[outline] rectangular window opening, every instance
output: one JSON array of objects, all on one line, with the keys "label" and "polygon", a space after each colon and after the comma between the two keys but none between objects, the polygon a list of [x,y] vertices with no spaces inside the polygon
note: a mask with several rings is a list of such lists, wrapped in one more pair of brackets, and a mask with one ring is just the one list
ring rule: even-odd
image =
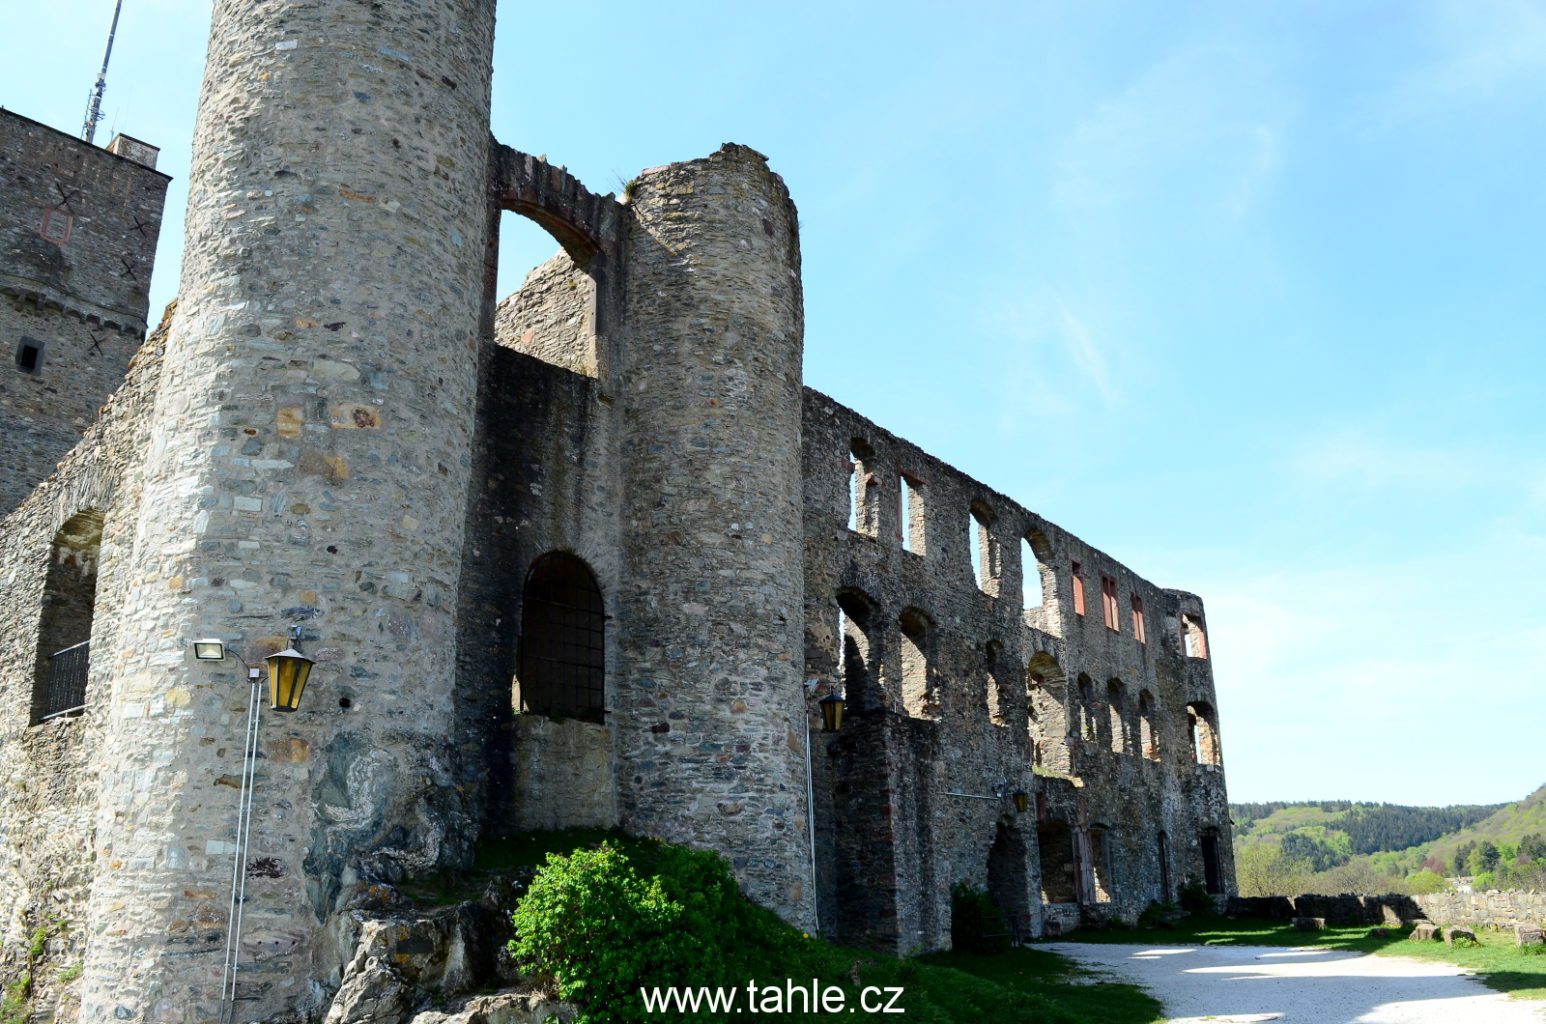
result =
[{"label": "rectangular window opening", "polygon": [[1072,587],[1074,611],[1077,616],[1085,616],[1085,601],[1081,565],[1075,561],[1071,566]]},{"label": "rectangular window opening", "polygon": [[26,373],[37,373],[41,367],[43,352],[42,343],[29,339],[23,338],[19,345],[16,354],[16,367]]},{"label": "rectangular window opening", "polygon": [[1131,610],[1134,634],[1139,644],[1146,644],[1146,630],[1143,605],[1141,598],[1135,595],[1131,598]]},{"label": "rectangular window opening", "polygon": [[1116,631],[1120,631],[1117,583],[1115,579],[1106,575],[1102,575],[1101,579],[1104,622],[1107,628]]}]

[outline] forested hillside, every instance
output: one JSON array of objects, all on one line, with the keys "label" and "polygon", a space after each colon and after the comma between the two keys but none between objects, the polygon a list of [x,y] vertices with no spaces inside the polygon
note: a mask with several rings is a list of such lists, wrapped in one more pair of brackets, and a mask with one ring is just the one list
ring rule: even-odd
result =
[{"label": "forested hillside", "polygon": [[1235,827],[1237,870],[1243,894],[1362,891],[1432,891],[1444,887],[1446,877],[1474,877],[1477,887],[1546,887],[1546,789],[1545,785],[1525,799],[1512,804],[1427,807],[1336,801],[1242,803],[1231,806]]}]

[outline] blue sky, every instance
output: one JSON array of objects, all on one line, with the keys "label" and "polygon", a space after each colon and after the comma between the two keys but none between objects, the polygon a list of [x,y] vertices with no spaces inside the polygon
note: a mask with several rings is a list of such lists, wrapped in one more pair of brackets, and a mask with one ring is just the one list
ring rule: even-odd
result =
[{"label": "blue sky", "polygon": [[[1199,592],[1207,603],[1231,796],[1236,799],[1351,798],[1420,803],[1515,800],[1546,780],[1540,753],[1546,728],[1546,433],[1541,396],[1546,367],[1546,4],[1525,2],[1049,3],[522,4],[504,0],[495,63],[494,131],[505,142],[565,164],[596,191],[613,191],[640,169],[743,142],[768,154],[800,206],[807,319],[806,380],[1050,517],[1158,583]],[[209,7],[189,0],[126,0],[99,143],[115,128],[163,147],[161,168],[174,175],[153,290],[156,309],[175,293],[189,151]],[[0,40],[0,104],[66,130],[78,129],[111,13],[111,0],[53,0],[9,10]],[[501,279],[506,290],[555,249],[538,228],[508,216]]]}]

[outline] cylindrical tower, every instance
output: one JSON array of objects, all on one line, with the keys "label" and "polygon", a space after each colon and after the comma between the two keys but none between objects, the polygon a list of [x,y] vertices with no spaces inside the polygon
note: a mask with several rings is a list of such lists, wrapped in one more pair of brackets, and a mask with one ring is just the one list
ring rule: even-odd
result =
[{"label": "cylindrical tower", "polygon": [[620,807],[625,827],[725,852],[750,896],[809,928],[814,904],[806,805],[806,722],[802,684],[801,374],[803,319],[796,212],[783,182],[751,149],[729,144],[707,159],[648,170],[629,187],[633,216],[626,251],[625,317],[629,353],[624,381],[625,579],[621,613],[622,670],[613,719],[619,734]]},{"label": "cylindrical tower", "polygon": [[193,155],[180,302],[138,487],[143,491],[117,650],[92,653],[114,662],[97,831],[81,1021],[203,1022],[217,1020],[247,688],[240,664],[194,662],[187,642],[203,635],[226,639],[251,662],[283,645],[286,626],[300,621],[317,668],[298,714],[265,714],[257,774],[236,1021],[247,1021],[307,1006],[320,926],[356,879],[434,868],[466,841],[447,757],[455,647],[454,613],[469,463],[487,210],[488,113],[494,1],[216,0]]}]

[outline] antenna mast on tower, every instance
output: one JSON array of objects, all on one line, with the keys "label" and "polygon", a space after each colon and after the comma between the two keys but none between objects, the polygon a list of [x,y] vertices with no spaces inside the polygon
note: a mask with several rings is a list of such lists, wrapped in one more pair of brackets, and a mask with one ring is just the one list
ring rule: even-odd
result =
[{"label": "antenna mast on tower", "polygon": [[115,8],[103,63],[94,87],[89,95],[89,100],[81,137],[85,141],[92,144],[97,124],[103,117],[101,109],[106,83],[106,76],[122,5],[122,0],[116,0]]}]

